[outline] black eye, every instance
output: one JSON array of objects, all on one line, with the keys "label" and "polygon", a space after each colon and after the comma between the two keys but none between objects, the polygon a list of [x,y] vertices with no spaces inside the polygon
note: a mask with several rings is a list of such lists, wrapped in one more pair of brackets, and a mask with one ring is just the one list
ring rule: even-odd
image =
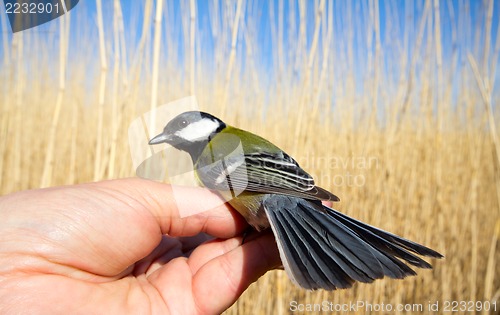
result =
[{"label": "black eye", "polygon": [[183,128],[188,125],[188,122],[185,120],[180,120],[178,123],[178,127],[181,128]]}]

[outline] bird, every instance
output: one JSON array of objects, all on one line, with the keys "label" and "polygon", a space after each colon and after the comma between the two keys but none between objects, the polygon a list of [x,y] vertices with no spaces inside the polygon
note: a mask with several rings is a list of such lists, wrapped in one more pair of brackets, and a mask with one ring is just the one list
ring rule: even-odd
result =
[{"label": "bird", "polygon": [[416,267],[430,269],[432,265],[418,256],[442,258],[441,253],[412,241],[359,221],[323,204],[322,201],[340,202],[340,198],[315,184],[313,177],[300,167],[296,160],[271,142],[255,134],[229,125],[209,113],[198,111],[187,111],[176,116],[167,123],[161,133],[150,139],[149,145],[166,143],[190,155],[196,176],[201,185],[217,193],[247,220],[249,225],[258,232],[270,228],[274,234],[283,266],[292,282],[301,287],[310,290],[332,290],[350,288],[355,282],[370,283],[385,276],[398,279],[417,274],[408,264]]}]

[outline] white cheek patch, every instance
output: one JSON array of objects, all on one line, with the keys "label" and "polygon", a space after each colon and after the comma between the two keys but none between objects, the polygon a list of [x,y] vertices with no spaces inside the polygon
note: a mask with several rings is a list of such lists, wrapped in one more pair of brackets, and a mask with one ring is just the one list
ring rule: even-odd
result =
[{"label": "white cheek patch", "polygon": [[179,137],[188,141],[193,141],[206,140],[210,135],[216,131],[219,126],[218,122],[211,119],[202,119],[202,120],[195,122],[176,132],[175,131],[175,135]]}]

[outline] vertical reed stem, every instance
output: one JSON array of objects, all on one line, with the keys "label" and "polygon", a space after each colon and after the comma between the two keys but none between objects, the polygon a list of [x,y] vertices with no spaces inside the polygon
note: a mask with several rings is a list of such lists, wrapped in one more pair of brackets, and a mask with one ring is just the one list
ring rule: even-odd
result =
[{"label": "vertical reed stem", "polygon": [[106,86],[107,62],[103,21],[101,0],[96,0],[98,30],[99,38],[99,46],[101,67],[100,78],[97,116],[98,114],[96,132],[97,136],[95,148],[94,172],[93,181],[101,180],[103,163],[102,162],[103,136],[104,102],[105,102]]}]

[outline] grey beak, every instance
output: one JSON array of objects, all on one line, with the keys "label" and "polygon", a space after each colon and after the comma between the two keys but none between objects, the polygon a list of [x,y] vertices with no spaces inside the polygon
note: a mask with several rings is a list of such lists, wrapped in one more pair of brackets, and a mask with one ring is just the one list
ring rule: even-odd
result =
[{"label": "grey beak", "polygon": [[167,143],[170,138],[169,136],[164,134],[165,133],[160,133],[149,141],[149,145],[154,145],[162,143]]}]

